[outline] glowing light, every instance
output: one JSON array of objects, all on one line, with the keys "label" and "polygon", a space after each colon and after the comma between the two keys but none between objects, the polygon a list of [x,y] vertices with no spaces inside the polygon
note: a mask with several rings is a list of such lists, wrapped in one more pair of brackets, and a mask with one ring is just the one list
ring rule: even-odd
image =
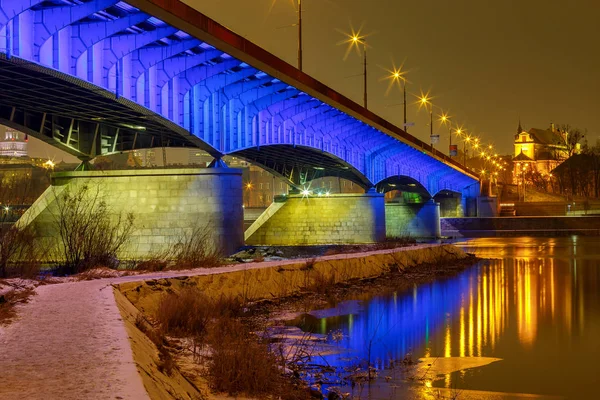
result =
[{"label": "glowing light", "polygon": [[442,124],[446,125],[448,123],[450,123],[451,116],[449,116],[447,112],[441,112],[443,113],[439,116],[439,120]]},{"label": "glowing light", "polygon": [[4,209],[5,212],[7,212],[11,209],[10,208],[9,206],[5,206]]},{"label": "glowing light", "polygon": [[425,93],[421,90],[418,99],[417,103],[419,107],[419,111],[423,106],[427,110],[429,105],[431,105],[431,101],[433,98],[430,94],[430,90]]},{"label": "glowing light", "polygon": [[245,186],[247,190],[251,190],[253,187],[252,183],[250,182],[248,182]]},{"label": "glowing light", "polygon": [[397,68],[394,62],[392,69],[383,68],[387,73],[387,75],[383,77],[380,81],[388,80],[389,82],[388,86],[386,90],[385,95],[387,96],[394,86],[397,86],[400,90],[402,84],[406,84],[408,82],[406,78],[407,71],[403,70],[404,64],[404,62]]},{"label": "glowing light", "polygon": [[302,195],[305,196],[305,197],[310,195],[311,193],[312,192],[307,189],[303,189],[301,192]]},{"label": "glowing light", "polygon": [[42,165],[47,169],[54,169],[55,165],[55,164],[52,160],[48,160]]},{"label": "glowing light", "polygon": [[339,45],[345,45],[347,46],[345,54],[343,59],[346,60],[353,49],[356,50],[357,55],[361,56],[360,55],[361,52],[360,47],[367,48],[366,39],[369,35],[362,33],[363,29],[363,25],[356,31],[351,25],[351,34],[340,30],[337,30],[347,38],[337,43]]}]

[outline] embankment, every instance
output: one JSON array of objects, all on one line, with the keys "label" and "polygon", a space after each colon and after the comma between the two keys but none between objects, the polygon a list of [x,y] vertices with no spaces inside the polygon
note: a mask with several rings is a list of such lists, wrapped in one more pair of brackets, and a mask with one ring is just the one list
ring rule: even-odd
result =
[{"label": "embankment", "polygon": [[318,258],[280,266],[246,269],[216,274],[150,280],[141,282],[131,282],[120,284],[118,288],[132,304],[147,315],[151,315],[155,312],[159,296],[167,289],[176,292],[186,286],[193,285],[198,287],[211,297],[227,296],[232,297],[240,297],[247,301],[285,297],[296,294],[309,287],[313,287],[321,282],[338,283],[356,279],[372,278],[393,271],[402,271],[423,264],[444,263],[467,257],[466,253],[451,245],[435,245],[433,246],[420,246],[355,254],[343,254]]},{"label": "embankment", "polygon": [[166,291],[177,292],[185,287],[196,286],[212,297],[227,296],[239,297],[247,301],[285,297],[300,293],[323,282],[329,284],[361,279],[373,278],[392,272],[414,270],[421,264],[448,264],[469,257],[462,250],[450,245],[423,245],[413,247],[352,254],[341,254],[262,268],[253,267],[241,269],[233,267],[227,272],[190,276],[184,276],[123,283],[115,285],[115,296],[129,335],[136,363],[146,389],[152,399],[166,399],[171,398],[194,399],[200,398],[221,399],[227,398],[208,394],[206,381],[186,371],[175,368],[168,374],[160,366],[164,363],[155,344],[139,329],[139,315],[153,316],[161,297]]}]

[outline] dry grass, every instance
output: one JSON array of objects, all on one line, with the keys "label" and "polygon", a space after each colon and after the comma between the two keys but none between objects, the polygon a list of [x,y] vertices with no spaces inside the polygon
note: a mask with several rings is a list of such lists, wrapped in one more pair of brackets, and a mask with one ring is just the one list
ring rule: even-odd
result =
[{"label": "dry grass", "polygon": [[274,394],[280,386],[279,372],[274,355],[269,352],[268,345],[249,332],[245,326],[238,320],[227,317],[218,319],[218,324],[212,325],[208,339],[208,343],[213,352],[208,367],[211,385],[214,390],[234,395],[243,393],[252,396],[259,396],[267,394]]},{"label": "dry grass", "polygon": [[196,287],[189,287],[182,290],[178,293],[166,293],[160,300],[155,318],[164,332],[170,335],[183,337],[188,336],[199,338],[204,338],[208,330],[208,326],[212,319],[224,317],[237,317],[242,315],[243,311],[243,302],[238,298],[223,296],[215,300],[205,295],[201,290]]},{"label": "dry grass", "polygon": [[175,262],[169,269],[178,270],[183,270],[197,268],[215,268],[221,266],[222,254],[221,250],[215,246],[214,242],[215,238],[210,228],[210,222],[203,226],[196,226],[189,235],[182,235],[179,241],[169,250],[170,256]]},{"label": "dry grass", "polygon": [[[264,398],[265,395],[278,393],[282,399],[304,399],[306,393],[301,393],[288,381],[282,378],[274,353],[269,352],[269,343],[250,331],[248,327],[241,322],[239,317],[244,314],[244,305],[241,299],[222,296],[217,299],[211,299],[196,287],[186,287],[178,293],[167,293],[162,296],[155,317],[160,329],[151,329],[145,320],[136,321],[136,325],[152,339],[161,353],[161,362],[165,368],[174,367],[169,364],[172,360],[164,356],[161,349],[165,349],[165,335],[180,337],[191,338],[194,344],[195,362],[205,362],[212,389],[218,392],[225,392],[231,395],[245,394],[253,397]],[[202,356],[197,357],[196,348],[207,346],[211,350],[201,354],[210,354],[207,359]]]},{"label": "dry grass", "polygon": [[160,324],[162,330],[166,333],[175,336],[182,336],[204,337],[206,333],[211,316],[210,300],[196,288],[185,288],[179,294],[169,293],[163,295],[159,303],[156,315],[156,319]]},{"label": "dry grass", "polygon": [[10,323],[16,315],[15,305],[20,304],[27,303],[31,296],[35,294],[35,291],[32,289],[23,289],[21,290],[14,290],[0,296],[0,325]]}]

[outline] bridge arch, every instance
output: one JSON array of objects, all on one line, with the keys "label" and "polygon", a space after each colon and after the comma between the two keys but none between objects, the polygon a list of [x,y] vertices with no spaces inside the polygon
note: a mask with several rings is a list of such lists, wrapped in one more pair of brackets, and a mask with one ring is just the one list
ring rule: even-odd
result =
[{"label": "bridge arch", "polygon": [[354,182],[367,190],[373,185],[362,172],[349,163],[335,155],[316,148],[302,145],[278,144],[270,144],[259,147],[249,147],[231,152],[226,155],[241,158],[268,171],[285,180],[288,184],[300,188],[305,187],[310,181],[320,178],[333,176],[342,178]]}]

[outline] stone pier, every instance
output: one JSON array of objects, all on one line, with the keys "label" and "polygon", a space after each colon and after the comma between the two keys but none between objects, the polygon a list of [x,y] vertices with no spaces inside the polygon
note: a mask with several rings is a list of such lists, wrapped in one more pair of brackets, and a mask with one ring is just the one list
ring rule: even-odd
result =
[{"label": "stone pier", "polygon": [[291,195],[277,200],[248,228],[245,234],[247,245],[308,245],[331,244],[373,243],[385,240],[385,210],[383,194],[369,192],[365,194],[336,194],[322,197],[314,196]]},{"label": "stone pier", "polygon": [[441,236],[440,219],[440,204],[432,200],[422,203],[388,203],[385,205],[386,231],[387,237],[400,237],[409,236],[417,238],[436,238]]},{"label": "stone pier", "polygon": [[210,242],[225,254],[231,254],[244,244],[243,227],[243,214],[242,171],[238,169],[222,168],[205,168],[201,169],[166,169],[60,172],[52,174],[52,184],[22,217],[17,224],[34,224],[40,237],[47,241],[49,246],[57,246],[57,235],[55,219],[58,205],[66,193],[80,193],[82,187],[87,186],[87,196],[98,196],[98,201],[106,202],[108,213],[114,217],[131,212],[134,217],[134,230],[120,257],[131,259],[143,259],[181,241],[195,232],[202,231],[209,232]]}]

